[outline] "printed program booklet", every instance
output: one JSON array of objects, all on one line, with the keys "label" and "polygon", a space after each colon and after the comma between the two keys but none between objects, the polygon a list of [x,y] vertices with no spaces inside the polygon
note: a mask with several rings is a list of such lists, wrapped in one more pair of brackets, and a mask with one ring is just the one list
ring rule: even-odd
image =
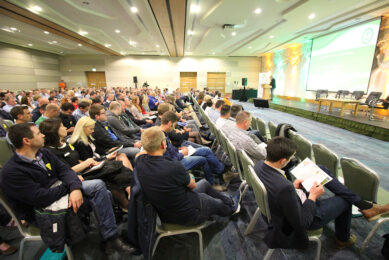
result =
[{"label": "printed program booklet", "polygon": [[297,178],[295,179],[299,179],[303,180],[302,184],[305,190],[309,192],[312,187],[314,182],[316,182],[320,184],[324,185],[333,179],[331,177],[308,158],[306,158],[299,164],[293,169],[292,168],[291,173]]}]

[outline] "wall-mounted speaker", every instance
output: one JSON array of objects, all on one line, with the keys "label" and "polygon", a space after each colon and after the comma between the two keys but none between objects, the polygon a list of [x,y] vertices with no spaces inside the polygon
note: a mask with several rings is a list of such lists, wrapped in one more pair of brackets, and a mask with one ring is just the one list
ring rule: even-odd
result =
[{"label": "wall-mounted speaker", "polygon": [[242,86],[247,86],[247,78],[242,78]]},{"label": "wall-mounted speaker", "polygon": [[134,76],[133,78],[133,82],[135,83],[139,83],[138,82],[137,76]]}]

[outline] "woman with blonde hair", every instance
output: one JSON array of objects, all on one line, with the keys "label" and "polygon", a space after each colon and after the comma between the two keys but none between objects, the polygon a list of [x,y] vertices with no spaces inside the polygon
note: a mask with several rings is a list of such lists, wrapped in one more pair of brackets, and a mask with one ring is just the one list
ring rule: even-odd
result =
[{"label": "woman with blonde hair", "polygon": [[84,161],[92,158],[97,161],[104,161],[103,168],[96,174],[91,173],[90,178],[98,179],[102,179],[107,185],[115,199],[119,201],[122,210],[126,212],[128,207],[128,197],[130,194],[130,186],[133,167],[125,154],[117,154],[117,152],[112,153],[116,148],[116,147],[107,151],[107,155],[101,155],[96,152],[96,146],[92,136],[96,122],[89,117],[82,117],[77,123],[69,142],[79,154],[80,160]]},{"label": "woman with blonde hair", "polygon": [[131,104],[130,110],[134,117],[139,120],[143,120],[144,118],[143,114],[142,113],[142,109],[140,105],[140,101],[138,96],[134,95],[131,99],[132,106]]}]

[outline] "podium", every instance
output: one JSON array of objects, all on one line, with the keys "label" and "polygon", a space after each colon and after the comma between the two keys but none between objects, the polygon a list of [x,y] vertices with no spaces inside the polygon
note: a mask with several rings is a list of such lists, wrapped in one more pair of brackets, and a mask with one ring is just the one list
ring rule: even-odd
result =
[{"label": "podium", "polygon": [[269,100],[271,97],[271,85],[267,84],[262,84],[263,91],[263,95],[262,98],[266,100]]}]

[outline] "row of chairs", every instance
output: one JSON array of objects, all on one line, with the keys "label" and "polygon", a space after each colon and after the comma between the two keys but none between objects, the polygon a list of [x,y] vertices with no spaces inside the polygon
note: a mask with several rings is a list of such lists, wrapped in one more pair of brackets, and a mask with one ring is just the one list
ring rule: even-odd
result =
[{"label": "row of chairs", "polygon": [[[256,174],[253,168],[254,167],[254,163],[244,150],[237,151],[235,147],[228,138],[227,139],[224,133],[216,128],[214,124],[204,112],[202,108],[197,105],[195,99],[193,102],[211,130],[211,131],[215,136],[215,142],[218,146],[217,151],[221,148],[230,159],[233,166],[239,174],[241,181],[239,189],[242,190],[242,199],[250,186],[252,189],[258,206],[247,227],[244,234],[247,236],[251,233],[257,222],[261,214],[265,216],[269,225],[271,222],[271,217],[267,197],[267,192],[265,187]],[[322,232],[322,228],[317,230],[310,231],[309,235],[309,239],[317,243],[317,248],[315,256],[316,260],[320,259],[321,246],[321,242],[319,238]],[[268,249],[264,259],[269,259],[274,251],[274,249]],[[266,137],[266,124],[263,132],[259,131]],[[256,117],[254,120],[263,121]]]},{"label": "row of chairs", "polygon": [[[378,174],[355,159],[345,158],[340,159],[336,154],[322,144],[313,144],[301,135],[290,130],[289,136],[297,145],[296,155],[301,161],[307,157],[316,162],[316,164],[323,165],[329,169],[338,178],[340,165],[343,173],[344,181],[345,185],[362,198],[362,199],[376,203],[385,204],[389,201],[377,201],[377,196],[379,184],[379,178]],[[257,221],[260,213],[267,216],[264,212],[269,207],[265,205],[266,200],[266,191],[252,168],[254,166],[252,161],[243,150],[237,152],[235,148],[222,132],[217,129],[192,96],[193,102],[209,126],[217,141],[228,154],[233,165],[239,173],[242,181],[241,187],[247,184],[252,187],[259,207],[258,208],[249,224],[245,234],[249,234]],[[365,249],[372,237],[381,225],[389,220],[389,213],[379,219],[370,232],[362,244],[361,251]],[[258,130],[264,136],[268,136],[265,122],[262,119],[253,117],[252,128]],[[319,229],[308,235],[310,239],[318,243],[316,257],[320,257],[320,239],[317,239],[321,232]],[[268,126],[271,139],[275,136],[277,126],[273,122],[269,121]],[[247,190],[247,185],[243,193]]]},{"label": "row of chairs", "polygon": [[[373,170],[369,168],[357,160],[349,158],[339,158],[335,153],[325,146],[321,144],[313,144],[303,136],[293,131],[288,131],[289,138],[293,140],[297,147],[296,155],[300,160],[304,160],[307,157],[315,162],[316,164],[325,166],[327,168],[338,178],[340,174],[340,169],[343,174],[344,184],[351,190],[365,200],[381,204],[385,204],[389,203],[389,200],[382,200],[378,201],[378,193],[380,178],[378,174]],[[362,252],[364,250],[374,234],[382,224],[389,221],[389,214],[387,214],[378,220],[362,244],[361,248]],[[275,134],[277,126],[273,122],[269,121],[268,126],[271,138],[275,137]],[[255,118],[257,130],[267,132],[259,129],[266,127],[262,119]],[[260,126],[257,125],[259,121]]]}]

